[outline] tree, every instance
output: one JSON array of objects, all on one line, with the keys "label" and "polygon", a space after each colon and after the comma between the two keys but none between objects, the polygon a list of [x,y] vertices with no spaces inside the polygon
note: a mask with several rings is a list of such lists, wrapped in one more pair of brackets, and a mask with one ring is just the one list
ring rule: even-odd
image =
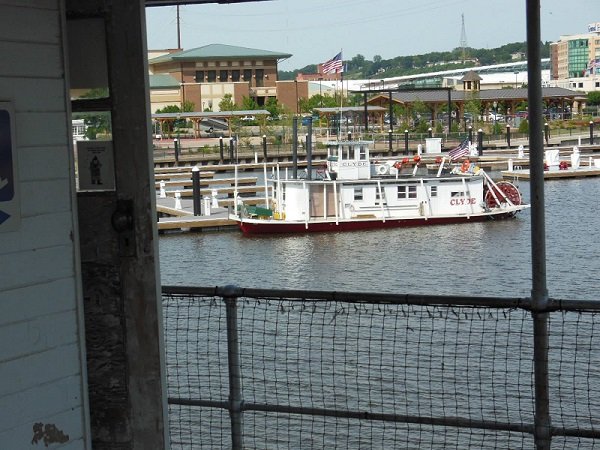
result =
[{"label": "tree", "polygon": [[232,94],[224,94],[224,95],[219,103],[219,110],[222,111],[234,111],[235,109],[235,105],[232,99]]},{"label": "tree", "polygon": [[273,119],[277,119],[282,113],[283,111],[283,107],[278,103],[277,98],[273,97],[268,97],[265,103],[265,108],[270,114]]},{"label": "tree", "polygon": [[587,105],[590,106],[600,105],[600,91],[595,91],[593,92],[589,92],[587,96]]},{"label": "tree", "polygon": [[251,97],[245,97],[244,95],[242,102],[242,109],[245,110],[254,110],[259,109],[259,107],[255,99]]}]

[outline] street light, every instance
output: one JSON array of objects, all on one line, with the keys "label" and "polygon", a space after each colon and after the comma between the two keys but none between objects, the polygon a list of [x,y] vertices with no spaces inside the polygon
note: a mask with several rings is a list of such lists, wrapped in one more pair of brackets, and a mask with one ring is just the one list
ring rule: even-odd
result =
[{"label": "street light", "polygon": [[299,115],[299,106],[298,89],[298,81],[296,80],[294,80],[295,84],[296,102],[296,115]]}]

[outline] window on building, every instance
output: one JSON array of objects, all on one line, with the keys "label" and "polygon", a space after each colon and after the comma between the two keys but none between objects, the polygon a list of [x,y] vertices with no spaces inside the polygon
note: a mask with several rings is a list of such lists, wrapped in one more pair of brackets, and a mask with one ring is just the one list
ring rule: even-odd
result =
[{"label": "window on building", "polygon": [[243,80],[247,82],[250,82],[252,78],[252,70],[250,69],[244,69],[243,74]]},{"label": "window on building", "polygon": [[578,85],[579,88],[583,88],[583,82],[579,82]]},{"label": "window on building", "polygon": [[354,200],[363,200],[363,188],[361,187],[354,187]]},{"label": "window on building", "polygon": [[257,69],[255,70],[256,82],[256,86],[259,87],[263,87],[264,85],[264,69]]},{"label": "window on building", "polygon": [[200,83],[204,82],[204,71],[196,71],[195,80]]},{"label": "window on building", "polygon": [[207,82],[214,83],[216,80],[216,71],[214,70],[210,70],[208,71],[207,72]]},{"label": "window on building", "polygon": [[228,71],[226,70],[220,70],[219,76],[220,82],[227,82],[228,80]]},{"label": "window on building", "polygon": [[397,187],[398,200],[399,199],[406,199],[417,198],[417,186],[415,185],[402,185]]},{"label": "window on building", "polygon": [[598,88],[600,88],[600,82],[596,81],[595,83],[595,87]]},{"label": "window on building", "polygon": [[437,186],[431,186],[430,189],[430,198],[437,197],[438,189],[437,191]]},{"label": "window on building", "polygon": [[239,82],[240,80],[240,70],[232,70],[231,75],[233,83],[234,82]]}]

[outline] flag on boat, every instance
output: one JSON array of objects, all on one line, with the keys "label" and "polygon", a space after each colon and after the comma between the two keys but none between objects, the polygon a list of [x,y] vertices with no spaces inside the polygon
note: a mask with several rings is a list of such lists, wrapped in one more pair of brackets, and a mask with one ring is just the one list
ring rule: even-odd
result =
[{"label": "flag on boat", "polygon": [[335,73],[342,73],[343,69],[342,52],[340,52],[331,59],[323,63],[322,64],[322,70],[324,74]]},{"label": "flag on boat", "polygon": [[453,161],[465,156],[469,155],[469,141],[470,140],[466,139],[460,143],[458,146],[450,150],[448,154],[450,157],[451,161]]}]

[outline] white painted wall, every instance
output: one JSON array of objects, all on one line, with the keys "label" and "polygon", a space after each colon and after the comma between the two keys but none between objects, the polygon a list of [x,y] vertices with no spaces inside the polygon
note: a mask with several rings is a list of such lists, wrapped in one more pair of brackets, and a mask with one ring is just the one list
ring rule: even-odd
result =
[{"label": "white painted wall", "polygon": [[[50,443],[48,448],[74,449],[91,448],[88,437],[82,309],[75,215],[75,205],[68,97],[65,93],[63,38],[64,13],[61,0],[0,0],[0,101],[12,101],[16,115],[16,143],[19,161],[18,171],[21,208],[21,224],[17,231],[3,232],[0,224],[0,449],[46,448],[42,436],[38,444],[32,443],[34,424],[50,425],[69,437],[66,443]],[[44,434],[59,441],[59,431]]]}]

